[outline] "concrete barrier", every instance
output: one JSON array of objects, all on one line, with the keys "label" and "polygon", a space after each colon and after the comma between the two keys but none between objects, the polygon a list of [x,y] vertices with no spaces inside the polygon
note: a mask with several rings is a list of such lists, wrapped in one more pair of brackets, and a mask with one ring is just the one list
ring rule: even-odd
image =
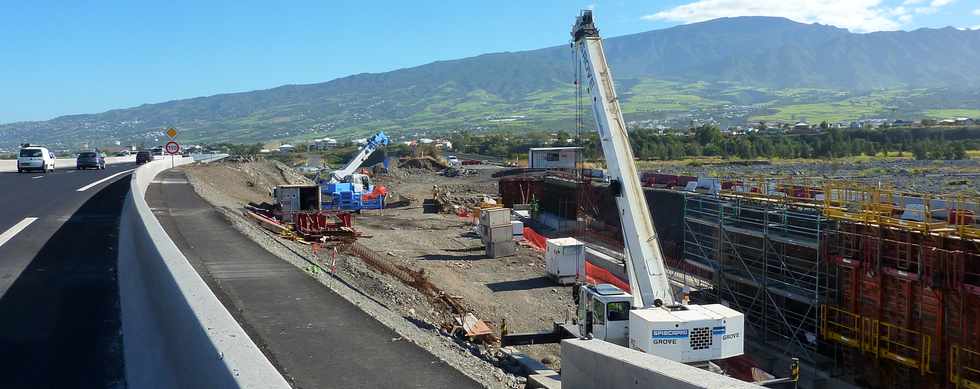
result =
[{"label": "concrete barrier", "polygon": [[[130,192],[127,196],[121,215],[118,268],[122,315],[124,352],[127,386],[135,388],[290,388],[286,381],[212,292],[167,234],[146,203],[144,196],[149,184],[158,173],[170,168],[171,160],[157,160],[141,166],[132,175]],[[175,160],[176,166],[192,162],[190,157]]]},{"label": "concrete barrier", "polygon": [[742,389],[759,389],[763,387],[666,359],[599,340],[568,339],[561,342],[561,383],[563,389],[596,388],[663,388],[686,389],[721,388]]},{"label": "concrete barrier", "polygon": [[[17,165],[16,160],[0,160],[0,172],[12,172],[17,170]],[[76,165],[76,159],[74,158],[68,159],[58,158],[54,160],[56,168],[74,168]],[[106,157],[106,164],[122,163],[127,162],[135,162],[135,155],[120,157]]]}]

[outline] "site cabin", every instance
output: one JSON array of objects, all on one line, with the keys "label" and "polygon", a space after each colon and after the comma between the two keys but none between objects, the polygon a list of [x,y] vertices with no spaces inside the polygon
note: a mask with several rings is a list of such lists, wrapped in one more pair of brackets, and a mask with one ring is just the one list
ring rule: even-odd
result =
[{"label": "site cabin", "polygon": [[529,148],[528,168],[537,169],[570,170],[575,170],[579,161],[581,160],[582,147],[548,147],[544,148]]},{"label": "site cabin", "polygon": [[585,272],[585,248],[584,243],[574,238],[556,238],[547,240],[545,258],[547,274],[559,284],[563,285],[574,284],[580,276],[584,278]]},{"label": "site cabin", "polygon": [[320,210],[321,198],[320,188],[316,185],[279,185],[274,190],[274,197],[276,201],[280,206],[283,213],[283,221],[292,222],[293,214],[299,212],[315,212]]}]

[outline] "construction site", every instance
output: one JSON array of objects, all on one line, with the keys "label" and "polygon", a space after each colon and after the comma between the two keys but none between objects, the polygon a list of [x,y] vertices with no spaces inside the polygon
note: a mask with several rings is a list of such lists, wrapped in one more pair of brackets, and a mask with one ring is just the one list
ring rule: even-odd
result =
[{"label": "construction site", "polygon": [[[980,378],[980,275],[976,198],[965,196],[925,195],[831,180],[762,178],[754,180],[641,174],[645,192],[673,285],[689,293],[692,302],[725,304],[745,315],[745,355],[726,362],[727,374],[753,381],[752,371],[784,375],[789,357],[801,359],[803,387],[836,387],[845,383],[861,387],[974,387]],[[502,380],[518,386],[524,373],[497,349],[503,331],[526,332],[546,329],[575,315],[571,285],[550,272],[544,253],[548,239],[573,237],[584,246],[586,279],[591,282],[611,283],[629,291],[620,222],[608,184],[589,169],[511,169],[491,164],[470,165],[471,175],[446,176],[446,163],[422,163],[409,158],[374,175],[375,184],[391,188],[391,207],[354,214],[348,232],[330,239],[314,238],[312,244],[284,228],[274,233],[278,239],[397,312],[471,348],[463,356],[480,359],[500,368]],[[190,168],[191,183],[208,199],[252,225],[269,224],[241,215],[250,205],[270,201],[270,191],[279,185],[311,182],[285,165],[261,161],[249,163],[218,163]],[[507,241],[515,241],[513,249],[494,255],[481,235],[479,211],[496,208],[507,209]],[[517,346],[516,353],[525,354],[558,372],[562,363],[556,345]]]},{"label": "construction site", "polygon": [[[487,387],[560,387],[566,340],[611,344],[612,355],[637,353],[625,359],[679,363],[697,367],[697,373],[772,387],[980,388],[980,198],[971,191],[918,193],[886,177],[870,180],[776,172],[768,166],[730,176],[638,170],[591,11],[583,11],[572,30],[577,63],[578,110],[583,112],[583,88],[587,83],[605,161],[582,161],[582,147],[541,147],[528,150],[526,166],[513,167],[476,156],[462,160],[451,154],[387,157],[379,153],[390,141],[382,131],[366,141],[344,167],[302,176],[295,167],[269,161],[212,163],[187,168],[188,179],[201,196],[224,211],[231,223],[275,254],[303,268],[329,288],[348,288],[384,308],[370,314]],[[963,172],[979,169],[972,165],[934,168],[929,174],[957,176],[959,185],[977,188],[976,176],[963,180]],[[618,370],[592,367],[584,382]],[[688,387],[714,387],[693,379]],[[600,355],[601,344],[583,355]],[[613,357],[618,368],[633,365]]]}]

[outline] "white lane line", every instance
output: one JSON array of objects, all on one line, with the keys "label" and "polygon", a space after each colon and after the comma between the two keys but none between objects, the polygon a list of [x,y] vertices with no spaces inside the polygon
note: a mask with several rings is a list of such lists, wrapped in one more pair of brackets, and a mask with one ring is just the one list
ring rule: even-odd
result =
[{"label": "white lane line", "polygon": [[100,180],[94,182],[90,184],[77,189],[78,192],[81,192],[91,188],[97,185],[112,179],[120,175],[131,172],[136,169],[129,169],[109,176]]},{"label": "white lane line", "polygon": [[23,230],[27,227],[39,218],[33,217],[29,217],[22,220],[1,234],[0,235],[0,246],[2,246],[10,240],[17,234]]},{"label": "white lane line", "polygon": [[42,175],[43,176],[37,176],[31,178],[33,179],[37,179],[45,177]]}]

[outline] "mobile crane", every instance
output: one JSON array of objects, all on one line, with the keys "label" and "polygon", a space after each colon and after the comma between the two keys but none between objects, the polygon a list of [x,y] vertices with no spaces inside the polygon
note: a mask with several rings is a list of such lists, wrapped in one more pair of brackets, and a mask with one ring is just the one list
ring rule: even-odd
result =
[{"label": "mobile crane", "polygon": [[584,75],[588,78],[587,87],[609,175],[609,188],[615,199],[622,223],[627,269],[631,294],[609,284],[579,284],[575,289],[577,327],[566,328],[558,324],[552,334],[515,335],[504,339],[505,344],[527,344],[556,341],[577,329],[579,336],[592,337],[683,363],[706,364],[711,360],[737,356],[743,354],[744,315],[721,304],[698,305],[677,303],[669,281],[664,260],[633,157],[628,135],[599,33],[594,24],[591,11],[585,10],[578,17],[572,31],[573,47]]},{"label": "mobile crane", "polygon": [[390,143],[390,139],[383,132],[379,132],[368,139],[355,157],[351,159],[345,167],[331,172],[328,178],[318,178],[317,182],[321,189],[322,204],[321,209],[327,210],[332,209],[336,210],[357,211],[361,209],[382,209],[385,195],[385,188],[375,187],[367,175],[356,173],[356,171],[377,149]]}]

